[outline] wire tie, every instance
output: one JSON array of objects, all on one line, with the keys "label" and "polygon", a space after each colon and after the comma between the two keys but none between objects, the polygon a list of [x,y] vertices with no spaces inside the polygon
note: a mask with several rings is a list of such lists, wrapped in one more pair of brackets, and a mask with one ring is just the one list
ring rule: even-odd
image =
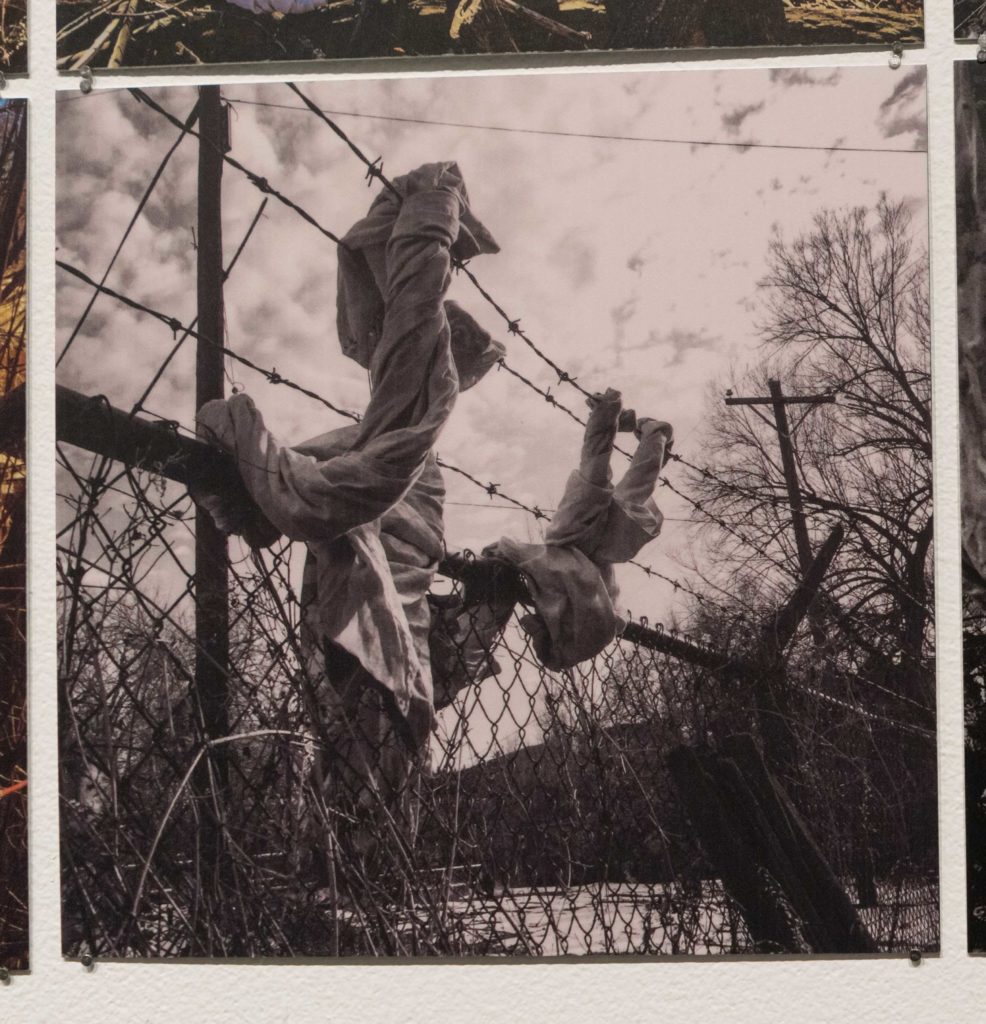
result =
[{"label": "wire tie", "polygon": [[490,483],[486,485],[485,490],[486,492],[491,498],[498,493],[498,484],[490,482]]},{"label": "wire tie", "polygon": [[284,382],[284,380],[278,372],[273,368],[267,375],[268,381],[272,384],[280,384]]},{"label": "wire tie", "polygon": [[516,335],[520,333],[520,319],[508,321],[508,329],[509,333]]}]

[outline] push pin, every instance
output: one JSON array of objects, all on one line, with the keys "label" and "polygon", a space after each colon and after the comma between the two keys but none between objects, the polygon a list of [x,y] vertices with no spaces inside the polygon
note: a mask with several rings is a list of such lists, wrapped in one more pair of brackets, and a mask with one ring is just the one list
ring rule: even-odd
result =
[{"label": "push pin", "polygon": [[0,984],[6,986],[10,984],[11,980],[11,975],[9,969],[3,966],[0,966]]},{"label": "push pin", "polygon": [[4,72],[0,71],[0,93],[6,88],[7,84],[7,78]]},{"label": "push pin", "polygon": [[93,91],[93,73],[91,67],[87,65],[80,68],[80,89],[83,94],[87,95]]},{"label": "push pin", "polygon": [[90,953],[81,954],[80,961],[81,965],[86,972],[90,973],[94,970],[95,964],[94,958]]},{"label": "push pin", "polygon": [[912,964],[916,966],[920,965],[922,961],[922,951],[917,948],[912,948],[909,953],[909,959]]},{"label": "push pin", "polygon": [[893,43],[891,56],[889,60],[889,65],[891,69],[896,70],[900,68],[902,63],[903,47],[900,42]]},{"label": "push pin", "polygon": [[982,64],[986,62],[986,32],[979,34],[977,41],[977,61]]}]

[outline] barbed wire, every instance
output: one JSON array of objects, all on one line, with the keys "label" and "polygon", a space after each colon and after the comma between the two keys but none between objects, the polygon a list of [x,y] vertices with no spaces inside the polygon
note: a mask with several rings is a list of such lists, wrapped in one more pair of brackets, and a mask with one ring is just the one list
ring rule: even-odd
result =
[{"label": "barbed wire", "polygon": [[[465,262],[453,256],[452,266],[468,278],[480,294],[506,323],[509,333],[520,338],[557,376],[559,383],[567,383],[589,400],[595,395],[582,386],[576,377],[565,370],[539,347],[521,327],[519,318],[512,318],[486,289]],[[244,175],[259,191],[276,199],[340,247],[348,248],[342,238],[319,222],[312,214],[271,184],[266,178],[256,173],[228,154],[218,149],[224,161]],[[397,198],[402,199],[400,192],[384,172],[382,158],[370,159],[349,136],[302,93],[294,83],[286,83],[306,104],[344,143],[364,166],[367,183],[377,180]],[[582,427],[586,423],[547,389],[543,389],[502,359],[499,364],[518,380]],[[213,145],[190,127],[185,128],[178,118],[155,101],[143,89],[131,88],[130,92],[138,101],[147,105],[173,124],[199,140],[200,144]],[[737,485],[721,480],[710,470],[695,466],[676,453],[670,452],[669,459],[715,480],[726,489],[741,492]],[[679,495],[711,519],[711,514],[677,489]],[[618,446],[613,447],[629,460],[633,454]]]},{"label": "barbed wire", "polygon": [[[510,315],[468,267],[468,262],[453,257],[453,267],[467,277],[477,291],[504,321],[510,334],[520,339],[557,377],[559,384],[568,384],[588,400],[592,400],[595,395],[580,383],[577,377],[566,370],[540,347],[521,326],[521,319]],[[288,81],[287,87],[299,97],[308,109],[334,133],[364,166],[368,181],[377,180],[398,199],[402,199],[401,193],[383,171],[383,158],[370,159],[350,137],[347,132],[322,110],[294,83]],[[662,476],[660,485],[666,487],[704,516],[741,542],[750,547],[790,576],[797,578],[797,574],[768,554],[764,548],[743,535],[733,527]],[[505,359],[500,359],[500,366],[552,406],[583,427],[585,422],[560,401],[550,390],[541,388],[523,374],[508,365]],[[668,454],[671,461],[682,464],[706,478],[715,480],[728,491],[742,492],[735,484],[722,480],[708,468],[697,467],[673,451]],[[630,460],[631,453],[618,446],[613,447]]]},{"label": "barbed wire", "polygon": [[[58,259],[55,264],[66,272],[131,309],[148,316],[169,328],[174,336],[182,335],[182,340],[190,337],[197,341],[220,348],[225,355],[262,376],[271,384],[286,386],[317,402],[334,413],[358,423],[362,420],[360,414],[343,408],[318,393],[299,384],[272,368],[263,367],[234,350],[203,335],[178,319],[95,280],[79,268]],[[549,516],[536,505],[532,505],[514,497],[497,483],[490,481],[484,482],[468,471],[438,456],[438,465],[469,481],[491,498],[498,496],[533,516],[535,520],[551,520]],[[671,585],[675,591],[685,592],[704,605],[718,606],[716,602],[685,583],[636,560],[627,562],[640,570],[649,578],[661,579]],[[134,405],[134,413],[142,408],[142,401]],[[175,427],[180,425],[169,420]]]},{"label": "barbed wire", "polygon": [[[483,285],[463,261],[453,260],[456,269],[466,275],[477,290],[505,322],[510,333],[520,338],[557,376],[559,384],[566,383],[590,400],[594,395],[538,346]],[[663,476],[658,482],[702,515],[703,521],[712,523],[792,580],[800,580],[800,574],[787,564],[670,481]],[[222,158],[265,195],[278,200],[338,246],[347,247],[339,235],[323,225],[308,211],[231,155],[223,151]],[[369,158],[345,131],[308,99],[294,83],[287,83],[311,111],[333,131],[365,167],[367,181],[379,180],[383,187],[400,197],[399,191],[384,173],[382,158]],[[357,422],[361,421],[359,414],[342,408],[318,394],[281,375],[275,368],[265,369],[227,346],[219,345],[226,356],[262,375],[269,383],[282,384],[303,394],[334,412]],[[173,331],[215,344],[173,318],[101,285],[77,269],[59,261],[60,266],[122,302],[168,325]],[[522,501],[503,491],[499,484],[484,482],[471,473],[441,459],[440,465],[470,482],[492,498],[497,495],[540,521],[550,518],[539,506]],[[499,361],[500,367],[573,421],[583,426],[586,422],[571,410],[548,389],[542,388],[524,374],[508,364],[505,358]],[[704,605],[726,610],[725,606],[687,584],[636,560],[630,563],[650,578],[657,578],[688,594]],[[672,451],[669,458],[730,492],[747,497],[756,496],[754,491],[723,479],[707,467],[698,466]],[[210,144],[187,121],[183,123],[139,88],[129,92],[182,131],[182,137],[192,135],[202,144]],[[629,459],[633,455],[617,445],[616,450]],[[781,499],[768,496],[768,500],[777,508]]]}]

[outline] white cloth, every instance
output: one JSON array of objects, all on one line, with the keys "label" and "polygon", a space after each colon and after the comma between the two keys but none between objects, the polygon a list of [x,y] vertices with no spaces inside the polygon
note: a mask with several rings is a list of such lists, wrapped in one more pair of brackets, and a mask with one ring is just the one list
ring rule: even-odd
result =
[{"label": "white cloth", "polygon": [[640,442],[625,477],[613,487],[610,460],[622,405],[620,394],[610,390],[594,404],[587,423],[580,467],[570,475],[564,495],[541,545],[504,538],[483,553],[512,563],[525,577],[543,629],[531,634],[536,652],[546,667],[559,672],[596,655],[619,634],[626,622],[617,611],[618,591],[612,565],[632,559],[643,546],[659,534],[664,520],[653,498],[653,491],[666,458],[670,429],[649,419],[640,423]]},{"label": "white cloth", "polygon": [[[495,243],[468,212],[468,196],[455,164],[428,164],[395,182],[399,197],[384,189],[366,216],[345,236],[340,254],[339,319],[343,349],[371,371],[372,396],[361,424],[328,433],[292,449],[272,437],[252,400],[243,394],[204,405],[197,416],[200,434],[234,454],[248,494],[275,530],[309,546],[302,597],[304,645],[315,665],[327,639],[349,653],[390,696],[419,743],[433,722],[433,694],[429,667],[427,594],[442,553],[444,485],[432,448],[453,407],[459,388],[444,297],[450,278],[450,257],[453,247],[467,256],[495,250]],[[472,338],[466,376],[478,380],[476,365],[490,366],[501,349],[486,336],[487,346]],[[223,527],[222,495],[196,495]]]}]

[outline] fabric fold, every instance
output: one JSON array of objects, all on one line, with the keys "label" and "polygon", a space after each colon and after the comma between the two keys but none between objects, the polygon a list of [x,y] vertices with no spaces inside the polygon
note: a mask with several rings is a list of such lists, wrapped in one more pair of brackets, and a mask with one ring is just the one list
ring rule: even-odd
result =
[{"label": "fabric fold", "polygon": [[622,630],[626,622],[617,609],[619,593],[612,565],[630,560],[661,531],[663,517],[652,496],[672,439],[670,425],[646,418],[635,425],[639,443],[625,476],[614,486],[612,480],[611,457],[622,411],[622,397],[612,389],[590,399],[590,413],[585,430],[579,468],[571,473],[562,498],[541,544],[520,542],[506,537],[484,550],[484,555],[503,559],[519,570],[527,581],[537,615],[526,622],[537,655],[548,670],[561,671],[589,659],[605,648]]},{"label": "fabric fold", "polygon": [[[222,494],[195,495],[224,529],[250,526],[256,540],[270,544],[277,531],[309,546],[302,595],[302,644],[312,677],[327,685],[326,645],[333,645],[350,655],[366,675],[365,683],[385,690],[413,745],[422,744],[434,719],[428,636],[430,617],[427,595],[443,550],[444,484],[433,449],[461,390],[454,349],[461,359],[463,379],[475,384],[504,351],[458,306],[450,315],[444,296],[450,281],[453,250],[471,254],[497,251],[490,235],[470,211],[464,183],[455,163],[432,163],[394,181],[397,195],[384,188],[361,220],[346,234],[339,252],[337,320],[342,351],[370,371],[371,397],[361,421],[291,447],[273,437],[252,399],[244,394],[204,405],[196,416],[200,435],[232,453],[256,510],[225,508]],[[327,710],[338,703],[338,694],[325,692],[319,701]]]}]

